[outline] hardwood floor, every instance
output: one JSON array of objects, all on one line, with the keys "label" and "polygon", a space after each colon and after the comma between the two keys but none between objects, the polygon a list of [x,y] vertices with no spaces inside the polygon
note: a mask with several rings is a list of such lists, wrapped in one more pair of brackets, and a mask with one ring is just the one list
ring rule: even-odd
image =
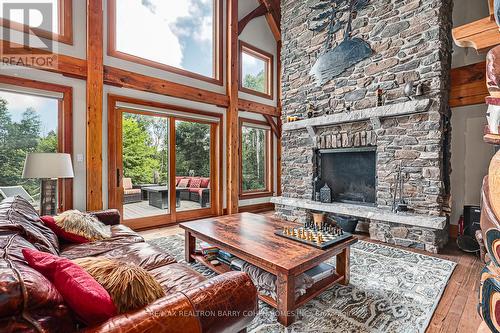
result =
[{"label": "hardwood floor", "polygon": [[[457,266],[439,303],[426,332],[428,333],[447,332],[471,333],[476,332],[481,322],[481,320],[477,312],[478,296],[480,277],[480,273],[484,266],[477,256],[463,252],[458,248],[454,240],[450,240],[447,246],[443,249],[442,253],[433,256],[456,262]],[[183,230],[176,226],[148,230],[139,232],[146,240],[169,236],[175,234],[182,234]],[[424,251],[411,249],[383,243],[385,245],[396,247],[414,252],[429,255],[433,255]],[[377,243],[381,243],[369,239],[368,235],[364,234],[358,234],[357,237],[362,240]],[[271,216],[274,212],[267,212],[261,214]]]}]

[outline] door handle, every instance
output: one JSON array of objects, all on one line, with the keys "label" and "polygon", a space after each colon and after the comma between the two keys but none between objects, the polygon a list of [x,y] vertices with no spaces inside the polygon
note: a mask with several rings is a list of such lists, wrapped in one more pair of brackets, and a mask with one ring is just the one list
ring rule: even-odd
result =
[{"label": "door handle", "polygon": [[117,177],[117,185],[115,185],[119,188],[120,187],[121,179],[120,180],[121,176],[120,169],[117,169],[116,172],[117,172],[116,177],[117,175],[116,179]]}]

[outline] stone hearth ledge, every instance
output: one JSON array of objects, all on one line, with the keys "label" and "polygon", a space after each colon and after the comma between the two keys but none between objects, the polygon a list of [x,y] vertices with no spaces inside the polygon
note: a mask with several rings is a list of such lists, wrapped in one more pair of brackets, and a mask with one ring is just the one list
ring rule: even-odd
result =
[{"label": "stone hearth ledge", "polygon": [[380,120],[380,118],[396,117],[399,116],[421,113],[428,111],[431,104],[431,99],[421,99],[406,102],[390,104],[383,106],[345,112],[328,115],[286,123],[282,127],[283,131],[291,131],[305,128],[309,130],[317,127],[330,126],[339,124],[363,121],[374,119]]},{"label": "stone hearth ledge", "polygon": [[375,207],[371,207],[344,203],[321,203],[306,199],[279,197],[272,197],[271,202],[275,204],[325,212],[361,218],[378,221],[394,223],[439,230],[444,230],[447,224],[447,217],[418,215],[409,213],[393,213],[387,210]]}]

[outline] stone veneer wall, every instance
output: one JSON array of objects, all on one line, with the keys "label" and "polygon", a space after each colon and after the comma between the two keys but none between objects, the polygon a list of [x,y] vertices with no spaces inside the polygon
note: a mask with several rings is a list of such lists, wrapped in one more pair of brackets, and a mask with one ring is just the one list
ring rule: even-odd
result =
[{"label": "stone veneer wall", "polygon": [[[319,0],[282,0],[282,13],[283,119],[290,115],[305,118],[309,101],[317,108],[317,115],[350,112],[376,106],[376,91],[378,87],[385,91],[386,103],[404,102],[403,85],[410,80],[425,84],[425,98],[431,98],[432,104],[427,113],[382,120],[380,126],[375,126],[368,121],[327,127],[319,130],[317,142],[312,142],[306,130],[284,132],[282,140],[282,196],[308,199],[312,198],[313,149],[377,145],[378,171],[377,203],[379,207],[389,208],[391,204],[391,192],[397,165],[402,162],[409,178],[404,191],[416,213],[434,215],[441,215],[449,211],[449,173],[449,125],[447,118],[449,114],[448,99],[449,75],[451,59],[451,22],[452,0],[370,0],[370,6],[359,12],[353,23],[353,36],[361,37],[371,45],[375,53],[320,88],[316,86],[309,72],[324,48],[325,33],[316,34],[307,29],[311,11],[308,7]],[[373,238],[395,243],[395,239],[410,240],[418,242],[410,245],[432,250],[446,242],[444,232],[423,230],[415,232],[409,227],[403,232],[399,226],[373,221],[369,227]],[[277,206],[277,215],[290,220],[302,220],[308,217],[304,210],[289,207]],[[334,35],[337,42],[343,39],[342,29]]]}]

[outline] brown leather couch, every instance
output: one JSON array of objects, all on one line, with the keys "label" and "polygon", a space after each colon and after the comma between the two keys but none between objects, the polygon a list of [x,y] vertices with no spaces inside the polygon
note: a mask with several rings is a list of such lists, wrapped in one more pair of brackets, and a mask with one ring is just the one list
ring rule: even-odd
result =
[{"label": "brown leather couch", "polygon": [[[20,197],[6,199],[0,203],[0,332],[72,332],[80,330],[86,332],[233,332],[244,331],[257,313],[257,293],[254,285],[245,273],[232,272],[207,279],[186,265],[177,263],[174,258],[161,249],[146,243],[142,237],[124,225],[119,224],[120,217],[118,212],[114,211],[95,213],[96,217],[106,224],[111,225],[112,237],[104,241],[76,245],[61,244],[51,230],[44,226],[36,212],[30,204]],[[137,264],[149,271],[160,283],[166,292],[167,296],[156,301],[143,309],[116,316],[96,327],[84,327],[76,321],[72,312],[65,304],[59,292],[47,279],[27,265],[21,252],[23,248],[36,249],[72,259],[89,256],[100,256],[126,260]]]}]

